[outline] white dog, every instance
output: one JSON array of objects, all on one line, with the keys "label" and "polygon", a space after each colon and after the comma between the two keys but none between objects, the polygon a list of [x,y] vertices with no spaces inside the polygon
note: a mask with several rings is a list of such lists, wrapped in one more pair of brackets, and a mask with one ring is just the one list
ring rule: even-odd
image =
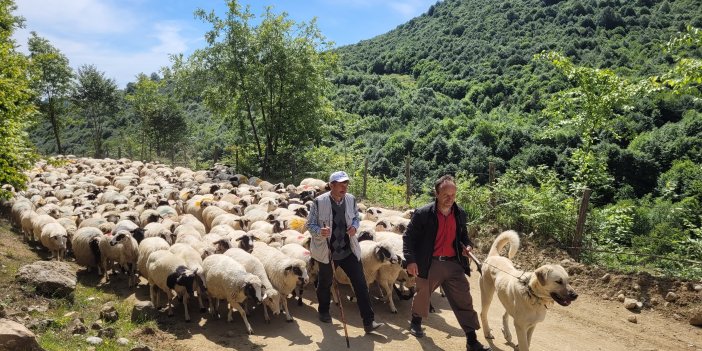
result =
[{"label": "white dog", "polygon": [[[517,232],[509,230],[502,233],[495,239],[487,258],[482,266],[482,274],[480,281],[482,310],[480,314],[484,333],[486,339],[493,339],[488,321],[488,312],[495,290],[506,311],[503,317],[503,332],[506,340],[511,344],[512,338],[508,325],[509,315],[514,319],[514,325],[517,335],[519,351],[528,351],[534,330],[537,323],[542,322],[545,318],[547,307],[555,302],[563,306],[567,306],[579,296],[569,284],[569,276],[563,267],[559,265],[544,265],[532,272],[521,271],[516,269],[511,260],[515,255],[519,246],[519,238]],[[500,256],[499,252],[509,243],[508,258]]]}]

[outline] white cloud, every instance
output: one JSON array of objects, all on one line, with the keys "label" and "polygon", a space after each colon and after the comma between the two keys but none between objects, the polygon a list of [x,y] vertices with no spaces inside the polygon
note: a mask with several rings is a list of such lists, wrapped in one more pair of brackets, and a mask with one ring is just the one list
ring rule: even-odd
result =
[{"label": "white cloud", "polygon": [[404,18],[409,19],[417,16],[425,12],[430,6],[436,2],[435,0],[406,0],[402,1],[392,1],[387,4],[393,11],[399,14]]},{"label": "white cloud", "polygon": [[126,32],[137,25],[137,16],[117,4],[112,5],[103,1],[93,0],[74,0],[66,1],[44,0],[23,0],[17,2],[18,10],[17,12],[27,20],[27,25],[31,27],[33,23],[41,23],[42,27],[53,32],[65,33],[69,32],[96,33],[121,33]]},{"label": "white cloud", "polygon": [[154,25],[155,36],[158,40],[159,44],[151,49],[152,52],[170,54],[185,52],[188,48],[187,41],[180,33],[182,29],[177,23],[171,22],[161,22]]}]

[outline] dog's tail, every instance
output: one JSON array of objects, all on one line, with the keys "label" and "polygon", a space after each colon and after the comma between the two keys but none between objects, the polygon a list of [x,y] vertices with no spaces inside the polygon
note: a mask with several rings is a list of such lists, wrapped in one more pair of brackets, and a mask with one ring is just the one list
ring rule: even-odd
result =
[{"label": "dog's tail", "polygon": [[513,230],[509,230],[501,233],[495,240],[492,245],[488,256],[499,256],[501,250],[508,244],[509,244],[508,258],[511,259],[515,256],[520,244],[520,240],[518,234]]}]

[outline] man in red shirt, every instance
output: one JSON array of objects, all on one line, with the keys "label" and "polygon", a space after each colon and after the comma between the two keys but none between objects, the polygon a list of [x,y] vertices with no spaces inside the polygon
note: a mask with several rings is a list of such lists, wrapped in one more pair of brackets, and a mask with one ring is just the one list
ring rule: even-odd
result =
[{"label": "man in red shirt", "polygon": [[476,332],[480,327],[477,312],[473,309],[472,298],[468,281],[465,275],[470,273],[469,263],[466,257],[471,250],[473,245],[468,237],[466,212],[455,203],[457,189],[454,178],[447,174],[435,182],[436,201],[416,210],[403,236],[403,250],[407,265],[408,274],[416,276],[416,292],[412,304],[412,319],[410,325],[410,333],[417,337],[425,336],[421,326],[422,318],[427,318],[429,311],[431,294],[438,286],[442,286],[451,307],[461,327],[467,336],[467,351],[490,351],[491,349],[478,342]]}]

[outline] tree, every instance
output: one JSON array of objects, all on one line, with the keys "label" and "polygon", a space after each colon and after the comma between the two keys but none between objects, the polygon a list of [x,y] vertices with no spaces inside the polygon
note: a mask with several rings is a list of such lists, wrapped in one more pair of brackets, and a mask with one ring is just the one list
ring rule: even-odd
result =
[{"label": "tree", "polygon": [[661,77],[653,77],[654,82],[669,88],[679,94],[690,94],[698,98],[702,95],[700,88],[702,85],[702,59],[693,56],[692,53],[702,47],[702,30],[691,26],[687,26],[686,32],[678,35],[670,40],[667,44],[665,50],[666,53],[672,55],[675,60],[675,65],[671,71]]},{"label": "tree", "polygon": [[[0,0],[0,184],[8,184],[17,189],[25,189],[27,178],[23,171],[31,167],[36,159],[36,155],[26,133],[26,129],[36,110],[32,102],[34,95],[30,87],[30,82],[26,73],[29,67],[29,63],[25,56],[17,52],[15,43],[11,38],[14,29],[21,26],[23,19],[12,14],[17,8],[12,0]],[[0,198],[9,198],[12,194],[3,188],[0,192]]]},{"label": "tree", "polygon": [[39,37],[36,33],[32,31],[28,43],[31,65],[33,74],[32,87],[37,93],[38,100],[37,104],[43,117],[50,122],[56,142],[58,154],[63,154],[61,143],[60,132],[64,123],[62,119],[65,103],[71,92],[71,82],[73,78],[73,72],[69,65],[68,59],[57,49],[50,44],[45,38]]},{"label": "tree", "polygon": [[606,158],[596,154],[592,147],[606,137],[619,138],[614,127],[621,115],[621,111],[631,110],[633,99],[649,92],[651,88],[646,82],[631,82],[616,75],[613,71],[605,69],[595,69],[576,65],[568,58],[560,54],[552,52],[545,52],[535,56],[539,59],[549,62],[569,80],[573,86],[554,94],[549,100],[544,113],[551,118],[553,128],[561,132],[569,133],[573,132],[580,136],[580,146],[572,153],[571,160],[576,169],[574,180],[576,184],[593,187],[606,187],[610,178],[607,172]]},{"label": "tree", "polygon": [[117,87],[114,80],[106,78],[104,72],[99,72],[94,65],[83,65],[78,69],[77,80],[72,99],[92,133],[92,140],[94,151],[94,157],[99,158],[104,156],[103,144],[105,119],[113,118],[118,108],[118,100]]},{"label": "tree", "polygon": [[232,126],[240,128],[240,140],[232,140],[237,145],[247,145],[254,148],[261,176],[282,176],[295,160],[290,160],[291,156],[299,155],[322,137],[323,120],[333,112],[325,96],[330,86],[327,75],[337,67],[336,55],[330,51],[331,43],[326,41],[317,28],[314,20],[308,24],[302,23],[297,25],[283,14],[273,15],[271,8],[267,8],[258,25],[253,25],[254,16],[248,8],[244,9],[235,1],[231,0],[228,4],[228,11],[224,19],[200,9],[195,15],[213,26],[206,36],[208,47],[196,51],[186,63],[180,58],[176,58],[174,68],[185,75],[188,84],[200,87],[205,103],[213,112],[233,121]]}]

